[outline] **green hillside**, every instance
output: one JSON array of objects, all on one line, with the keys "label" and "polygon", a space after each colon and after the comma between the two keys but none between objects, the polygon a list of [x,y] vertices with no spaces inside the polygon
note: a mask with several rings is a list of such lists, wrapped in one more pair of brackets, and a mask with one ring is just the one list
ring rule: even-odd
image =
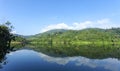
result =
[{"label": "green hillside", "polygon": [[62,43],[66,44],[69,43],[98,43],[96,42],[103,43],[113,43],[117,42],[118,43],[120,39],[120,28],[105,29],[93,28],[86,28],[88,29],[78,30],[62,30],[64,29],[60,30],[62,29],[53,30],[39,34],[33,36],[28,38],[28,40],[32,42],[43,43]]},{"label": "green hillside", "polygon": [[118,28],[107,29],[91,28],[86,28],[88,29],[78,30],[67,30],[63,32],[64,31],[57,31],[53,30],[55,31],[51,33],[49,33],[50,31],[44,33],[40,33],[42,34],[36,36],[35,34],[33,38],[33,36],[27,39],[32,46],[33,44],[33,47],[30,47],[38,51],[45,53],[49,55],[64,56],[83,56],[91,58],[106,58],[111,57],[120,58],[120,46],[119,48],[120,44],[120,29]]}]

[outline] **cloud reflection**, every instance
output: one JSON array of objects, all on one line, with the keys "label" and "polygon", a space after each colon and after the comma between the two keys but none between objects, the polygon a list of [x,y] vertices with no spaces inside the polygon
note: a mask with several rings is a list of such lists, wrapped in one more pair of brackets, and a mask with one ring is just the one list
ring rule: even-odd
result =
[{"label": "cloud reflection", "polygon": [[69,63],[70,62],[74,62],[76,66],[83,66],[81,65],[87,66],[92,68],[103,67],[105,69],[107,69],[111,71],[119,71],[120,69],[120,61],[119,60],[114,58],[100,59],[91,59],[79,56],[77,57],[53,57],[40,53],[39,52],[39,56],[44,60],[51,63],[56,63],[61,65],[65,65]]}]

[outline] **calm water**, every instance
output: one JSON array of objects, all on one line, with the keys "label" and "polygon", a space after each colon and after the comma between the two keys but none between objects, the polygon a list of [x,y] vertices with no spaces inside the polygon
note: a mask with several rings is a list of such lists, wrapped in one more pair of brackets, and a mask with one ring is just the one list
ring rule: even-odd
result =
[{"label": "calm water", "polygon": [[120,71],[120,60],[114,58],[100,59],[91,59],[84,57],[79,56],[75,57],[52,57],[42,53],[34,51],[34,50],[23,49],[21,50],[17,50],[19,51],[12,52],[6,55],[4,60],[0,64],[0,71]]}]

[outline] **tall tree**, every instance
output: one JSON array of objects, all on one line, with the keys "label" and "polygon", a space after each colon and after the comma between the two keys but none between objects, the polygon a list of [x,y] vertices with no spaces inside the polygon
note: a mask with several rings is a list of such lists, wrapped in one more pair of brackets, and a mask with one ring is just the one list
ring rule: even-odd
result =
[{"label": "tall tree", "polygon": [[0,27],[0,52],[4,52],[2,53],[6,52],[10,49],[10,45],[11,41],[14,37],[12,33],[9,33],[12,31],[12,27],[10,22],[7,21],[5,24],[1,24]]}]

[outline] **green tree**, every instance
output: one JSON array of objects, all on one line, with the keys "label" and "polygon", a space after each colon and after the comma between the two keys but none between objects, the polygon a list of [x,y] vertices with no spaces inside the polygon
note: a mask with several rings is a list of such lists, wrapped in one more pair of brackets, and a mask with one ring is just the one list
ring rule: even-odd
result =
[{"label": "green tree", "polygon": [[9,52],[7,51],[11,49],[10,46],[11,40],[15,38],[14,37],[12,33],[9,32],[11,32],[13,27],[12,27],[10,22],[7,21],[5,24],[1,24],[0,27],[0,52],[4,53],[7,52]]}]

